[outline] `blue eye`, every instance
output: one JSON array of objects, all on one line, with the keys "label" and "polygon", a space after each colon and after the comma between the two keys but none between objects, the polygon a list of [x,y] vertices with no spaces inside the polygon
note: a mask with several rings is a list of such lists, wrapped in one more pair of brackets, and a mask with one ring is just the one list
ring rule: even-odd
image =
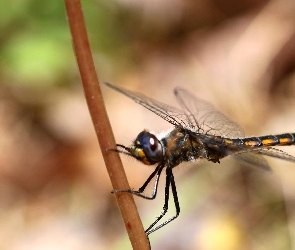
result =
[{"label": "blue eye", "polygon": [[145,154],[146,158],[150,161],[154,162],[158,162],[162,160],[163,156],[163,150],[162,145],[158,139],[152,134],[148,133],[144,133],[143,135],[142,133],[140,138],[138,138]]}]

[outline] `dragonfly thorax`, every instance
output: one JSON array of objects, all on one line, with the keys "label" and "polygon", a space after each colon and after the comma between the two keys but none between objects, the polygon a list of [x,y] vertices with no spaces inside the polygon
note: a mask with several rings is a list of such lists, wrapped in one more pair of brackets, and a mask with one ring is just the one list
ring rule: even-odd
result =
[{"label": "dragonfly thorax", "polygon": [[170,167],[175,167],[181,163],[181,162],[185,162],[190,161],[201,158],[206,158],[207,154],[206,150],[200,140],[196,137],[192,136],[193,133],[189,133],[189,132],[179,127],[177,127],[173,130],[164,138],[162,140],[165,145],[165,156]]}]

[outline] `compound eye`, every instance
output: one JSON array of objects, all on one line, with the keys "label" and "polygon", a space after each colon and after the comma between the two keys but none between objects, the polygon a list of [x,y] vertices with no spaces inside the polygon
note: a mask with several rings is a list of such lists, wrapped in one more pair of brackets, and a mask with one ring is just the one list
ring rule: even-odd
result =
[{"label": "compound eye", "polygon": [[162,160],[163,154],[162,144],[159,141],[154,135],[149,133],[144,133],[140,139],[140,143],[142,147],[147,159],[152,162],[158,162]]}]

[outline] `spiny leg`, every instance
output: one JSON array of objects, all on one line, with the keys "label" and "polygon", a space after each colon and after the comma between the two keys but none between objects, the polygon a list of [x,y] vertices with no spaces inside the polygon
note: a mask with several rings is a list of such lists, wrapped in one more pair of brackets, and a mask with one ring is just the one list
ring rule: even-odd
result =
[{"label": "spiny leg", "polygon": [[[146,231],[147,236],[148,235],[153,232],[161,228],[179,216],[180,212],[180,208],[178,199],[176,187],[172,170],[173,169],[168,167],[166,170],[166,178],[165,197],[165,201],[161,215],[158,217],[154,223],[152,223]],[[153,228],[162,218],[166,213],[168,211],[169,201],[169,193],[170,185],[171,183],[171,188],[174,200],[174,202],[176,210],[176,215],[166,221],[154,228]]]},{"label": "spiny leg", "polygon": [[166,176],[165,193],[165,200],[162,213],[160,215],[145,231],[148,236],[150,233],[150,229],[153,228],[166,213],[168,211],[169,199],[169,193],[171,177],[170,177],[172,173],[171,171],[168,171],[168,169],[172,169],[168,167],[166,170]]},{"label": "spiny leg", "polygon": [[[161,228],[175,219],[179,216],[180,212],[180,208],[178,198],[176,187],[173,174],[171,169],[171,188],[173,196],[175,206],[176,210],[176,215],[171,218],[167,220],[155,228],[149,231],[147,234],[148,235],[153,232]],[[168,206],[167,209],[168,211]]]},{"label": "spiny leg", "polygon": [[[152,200],[153,199],[156,197],[158,185],[159,179],[164,166],[164,165],[160,163],[156,168],[154,171],[148,178],[142,186],[143,187],[140,187],[138,191],[130,190],[115,190],[112,192],[127,192],[143,198]],[[155,183],[154,181],[153,191],[151,196],[147,196],[142,194],[150,182],[156,175]]]}]

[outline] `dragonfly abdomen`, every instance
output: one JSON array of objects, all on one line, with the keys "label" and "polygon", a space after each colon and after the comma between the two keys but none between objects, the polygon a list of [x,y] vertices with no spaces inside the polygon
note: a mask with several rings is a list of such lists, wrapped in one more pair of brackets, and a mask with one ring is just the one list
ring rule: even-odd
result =
[{"label": "dragonfly abdomen", "polygon": [[244,145],[248,147],[254,147],[271,146],[275,146],[294,145],[295,143],[295,133],[287,133],[285,134],[273,135],[269,135],[256,137],[252,137],[236,139],[225,139],[225,143],[229,145],[229,144],[240,145]]}]

